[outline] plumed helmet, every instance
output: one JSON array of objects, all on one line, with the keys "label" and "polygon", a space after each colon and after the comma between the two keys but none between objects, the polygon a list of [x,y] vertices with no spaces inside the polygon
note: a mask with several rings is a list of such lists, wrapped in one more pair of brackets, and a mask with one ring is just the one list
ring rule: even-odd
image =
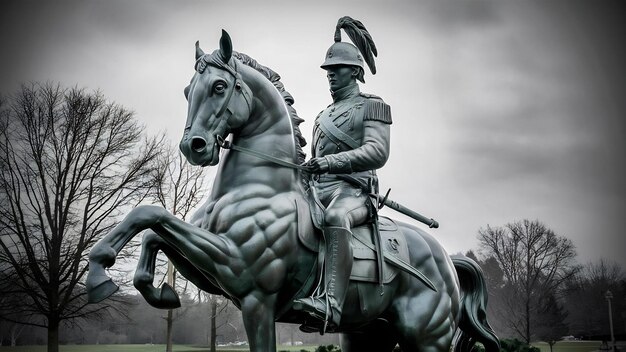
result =
[{"label": "plumed helmet", "polygon": [[[377,54],[377,49],[370,34],[361,22],[348,16],[344,16],[338,20],[336,27],[334,38],[335,43],[327,50],[325,59],[320,68],[325,68],[332,65],[352,65],[360,67],[364,69],[364,62],[369,67],[372,74],[376,73],[374,58]],[[355,45],[341,41],[341,29],[343,29]]]},{"label": "plumed helmet", "polygon": [[343,42],[336,42],[328,49],[326,55],[325,60],[320,67],[324,69],[329,66],[336,65],[351,65],[360,67],[364,69],[364,63],[363,58],[356,46],[349,43]]}]

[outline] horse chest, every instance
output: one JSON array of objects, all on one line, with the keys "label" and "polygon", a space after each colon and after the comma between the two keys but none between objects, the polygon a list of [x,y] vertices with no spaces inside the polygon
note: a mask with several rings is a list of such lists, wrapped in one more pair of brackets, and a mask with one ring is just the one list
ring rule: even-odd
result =
[{"label": "horse chest", "polygon": [[289,251],[290,233],[294,233],[296,222],[296,212],[293,197],[288,193],[276,194],[257,188],[247,189],[243,188],[236,192],[225,195],[216,201],[208,214],[205,228],[214,233],[225,237],[232,242],[234,255],[239,257],[249,263],[259,260],[264,261],[272,257],[266,252],[273,252],[275,256]]},{"label": "horse chest", "polygon": [[251,290],[260,289],[266,292],[277,292],[286,275],[287,263],[293,260],[297,224],[295,204],[291,194],[271,194],[259,188],[244,188],[232,193],[224,195],[213,203],[205,217],[206,229],[215,234],[222,237],[229,246],[228,261],[216,266],[221,276],[229,277],[221,283],[227,291],[236,296],[248,294]]}]

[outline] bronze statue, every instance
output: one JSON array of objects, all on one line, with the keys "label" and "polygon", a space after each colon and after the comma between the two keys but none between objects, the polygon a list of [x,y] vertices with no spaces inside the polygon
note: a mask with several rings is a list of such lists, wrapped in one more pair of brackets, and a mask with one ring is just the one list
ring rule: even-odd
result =
[{"label": "bronze statue", "polygon": [[[374,57],[378,53],[372,38],[362,23],[346,16],[339,19],[335,33],[335,42],[327,51],[325,59],[321,67],[326,70],[333,102],[317,116],[313,132],[312,159],[306,163],[314,177],[312,187],[323,210],[320,226],[325,240],[324,294],[296,300],[294,308],[305,311],[326,323],[330,320],[332,325],[339,326],[344,302],[352,269],[351,227],[363,224],[371,217],[373,208],[368,194],[377,194],[377,181],[376,171],[386,163],[389,155],[391,114],[390,108],[380,97],[360,92],[357,79],[364,83],[364,58],[373,75],[376,71]],[[358,47],[340,40],[342,27]]]},{"label": "bronze statue", "polygon": [[[165,284],[160,288],[153,287],[154,264],[158,250],[165,253],[181,274],[204,291],[225,296],[241,309],[251,352],[276,351],[275,322],[298,323],[306,331],[342,333],[342,351],[391,351],[397,343],[406,352],[419,350],[448,351],[454,339],[455,351],[469,351],[476,342],[482,343],[488,352],[499,351],[499,343],[487,321],[485,312],[487,296],[482,273],[476,263],[464,257],[451,258],[434,238],[415,226],[382,217],[377,221],[381,236],[372,236],[373,224],[351,223],[351,244],[354,260],[339,323],[326,326],[307,311],[294,309],[295,301],[312,295],[322,278],[322,265],[318,259],[326,246],[320,244],[321,235],[315,229],[309,201],[309,171],[321,172],[310,163],[303,166],[304,154],[301,149],[305,142],[297,126],[301,122],[292,106],[294,99],[284,88],[277,74],[246,55],[233,51],[231,38],[223,30],[219,49],[207,55],[196,44],[195,72],[185,92],[189,105],[186,125],[180,146],[189,163],[202,166],[219,165],[212,192],[207,201],[188,224],[158,206],[140,206],[132,210],[116,228],[94,246],[89,255],[89,272],[86,284],[91,303],[101,301],[115,292],[117,287],[106,274],[105,269],[113,265],[117,254],[136,235],[145,230],[134,285],[150,304],[159,308],[179,307],[180,302],[174,290]],[[363,106],[371,100],[381,107],[382,101],[373,97],[363,97]],[[384,270],[378,270],[377,255],[384,258]],[[337,155],[340,161],[341,153],[329,154],[316,152],[317,157]],[[352,171],[359,171],[357,164],[351,162]],[[379,120],[381,128],[389,128],[387,123]],[[384,295],[380,295],[380,283],[384,284]],[[378,247],[371,238],[379,238]],[[343,172],[351,170],[336,165]]]}]

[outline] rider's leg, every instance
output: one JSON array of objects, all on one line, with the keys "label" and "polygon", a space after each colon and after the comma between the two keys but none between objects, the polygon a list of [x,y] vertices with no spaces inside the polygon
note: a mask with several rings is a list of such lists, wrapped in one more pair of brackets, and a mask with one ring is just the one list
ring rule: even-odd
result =
[{"label": "rider's leg", "polygon": [[325,213],[323,233],[325,239],[326,253],[324,269],[324,280],[326,291],[326,299],[315,297],[296,300],[293,309],[303,310],[320,319],[329,321],[336,326],[339,326],[343,305],[346,295],[352,267],[351,226],[365,222],[368,212],[365,206],[366,197],[356,197],[352,194],[340,195],[328,205]]},{"label": "rider's leg", "polygon": [[330,310],[330,320],[335,326],[339,326],[342,314],[342,310],[346,295],[353,262],[351,243],[351,232],[345,228],[341,227],[327,227],[323,230],[326,241],[326,261],[324,269],[326,292]]}]

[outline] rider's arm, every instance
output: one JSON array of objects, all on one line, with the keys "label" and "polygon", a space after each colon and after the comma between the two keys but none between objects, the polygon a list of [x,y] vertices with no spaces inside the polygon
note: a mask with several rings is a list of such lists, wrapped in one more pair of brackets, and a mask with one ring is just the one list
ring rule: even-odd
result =
[{"label": "rider's arm", "polygon": [[392,122],[390,108],[389,106],[379,99],[368,99],[364,107],[363,128],[363,138],[362,145],[355,149],[325,156],[329,166],[329,173],[349,173],[379,169],[385,164],[389,157],[390,143],[390,126]]},{"label": "rider's arm", "polygon": [[351,150],[325,156],[329,164],[329,173],[348,173],[379,169],[385,164],[389,157],[390,133],[390,124],[378,121],[370,120],[364,122],[364,135],[361,147]]}]

